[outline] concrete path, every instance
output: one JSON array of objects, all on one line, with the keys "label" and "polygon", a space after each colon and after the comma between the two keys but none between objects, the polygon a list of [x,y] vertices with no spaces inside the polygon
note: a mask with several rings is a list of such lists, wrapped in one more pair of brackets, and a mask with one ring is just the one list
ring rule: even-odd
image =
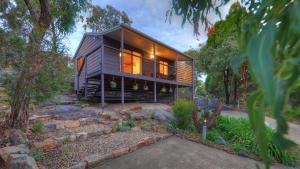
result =
[{"label": "concrete path", "polygon": [[[292,140],[299,145],[300,145],[300,125],[299,125],[292,123],[288,122],[289,129],[287,137]],[[222,111],[221,115],[228,116],[238,118],[248,118],[248,114],[246,112],[232,111]],[[265,119],[266,124],[270,126],[270,127],[275,129],[276,127],[276,122],[273,118],[267,117]]]},{"label": "concrete path", "polygon": [[[252,169],[256,168],[255,164],[261,165],[261,163],[248,158],[245,158],[229,154],[223,151],[208,147],[201,144],[196,143],[189,141],[173,136],[156,144],[149,146],[145,147],[127,155],[112,160],[107,162],[102,165],[93,169]],[[271,168],[276,169],[288,169],[290,168],[277,164]]]}]

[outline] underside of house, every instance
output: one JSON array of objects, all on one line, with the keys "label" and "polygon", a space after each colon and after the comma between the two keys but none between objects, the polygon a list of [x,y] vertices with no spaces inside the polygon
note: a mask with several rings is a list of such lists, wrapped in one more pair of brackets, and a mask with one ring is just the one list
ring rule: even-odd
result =
[{"label": "underside of house", "polygon": [[85,33],[74,57],[75,68],[74,89],[78,96],[89,98],[95,97],[100,99],[102,104],[107,101],[117,101],[122,103],[131,101],[146,102],[171,102],[177,99],[179,88],[188,88],[191,92],[191,99],[193,96],[193,58],[174,49],[126,25],[121,25],[107,31],[98,33]]}]

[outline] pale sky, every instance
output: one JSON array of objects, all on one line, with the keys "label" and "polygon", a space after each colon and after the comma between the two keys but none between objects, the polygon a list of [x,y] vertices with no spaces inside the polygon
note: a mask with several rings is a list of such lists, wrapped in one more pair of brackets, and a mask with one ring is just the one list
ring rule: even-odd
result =
[{"label": "pale sky", "polygon": [[[164,43],[183,52],[189,49],[194,48],[198,48],[200,43],[204,43],[207,39],[206,34],[201,27],[200,37],[195,37],[193,33],[193,27],[188,23],[185,24],[183,28],[181,25],[181,18],[174,15],[172,19],[172,23],[165,22],[166,12],[171,6],[171,0],[93,0],[93,4],[96,4],[104,8],[108,3],[119,10],[126,12],[133,22],[131,26],[136,29]],[[82,27],[83,23],[78,22],[75,30],[65,41],[69,50],[71,55],[73,56],[76,50],[85,31]],[[227,14],[231,3],[221,9],[224,17]],[[220,19],[212,14],[210,17],[212,21],[216,21]]]}]

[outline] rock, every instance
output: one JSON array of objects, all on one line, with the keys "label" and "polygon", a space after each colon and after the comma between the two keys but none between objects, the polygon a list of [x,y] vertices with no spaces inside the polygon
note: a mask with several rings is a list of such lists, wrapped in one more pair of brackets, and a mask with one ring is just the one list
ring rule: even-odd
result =
[{"label": "rock", "polygon": [[51,115],[34,115],[30,117],[29,116],[29,121],[34,122],[39,120],[40,121],[45,122],[49,121],[52,117]]},{"label": "rock", "polygon": [[45,125],[46,130],[49,132],[56,130],[56,124],[49,124]]},{"label": "rock", "polygon": [[72,142],[76,140],[76,135],[72,134],[71,136],[70,134],[70,141]]},{"label": "rock", "polygon": [[5,147],[0,149],[0,155],[1,159],[5,162],[8,161],[9,156],[12,154],[29,154],[30,152],[30,151],[26,145],[24,144],[18,144],[20,145]]},{"label": "rock", "polygon": [[76,135],[76,139],[79,140],[83,140],[87,138],[87,132],[81,132],[74,134]]},{"label": "rock", "polygon": [[168,132],[168,131],[166,127],[162,126],[154,126],[152,127],[153,131],[163,134],[169,133]]},{"label": "rock", "polygon": [[70,167],[69,169],[85,169],[87,165],[87,163],[85,162],[81,162],[77,164]]},{"label": "rock", "polygon": [[56,123],[56,129],[59,130],[66,128],[64,127],[64,123],[62,122],[58,122],[60,123]]},{"label": "rock", "polygon": [[136,144],[132,144],[134,145],[129,146],[129,152],[132,152],[138,149],[139,147],[138,148],[138,143]]},{"label": "rock", "polygon": [[80,125],[80,126],[87,125],[94,123],[97,123],[97,119],[89,118],[81,118],[79,119]]},{"label": "rock", "polygon": [[134,111],[138,111],[142,110],[142,107],[141,106],[138,106],[128,109]]},{"label": "rock", "polygon": [[110,120],[111,119],[111,115],[109,113],[105,113],[105,112],[101,114],[100,117],[106,120]]},{"label": "rock", "polygon": [[226,147],[227,143],[223,138],[223,136],[222,138],[219,134],[217,138],[217,143],[223,145],[225,145]]},{"label": "rock", "polygon": [[112,153],[108,153],[104,155],[96,154],[94,154],[86,157],[85,160],[86,164],[87,162],[87,167],[85,168],[90,168],[94,167],[98,165],[106,160],[111,159],[113,157]]},{"label": "rock", "polygon": [[58,145],[58,142],[56,140],[49,138],[41,142],[38,142],[34,143],[34,145],[35,147],[44,151],[48,151],[54,148]]},{"label": "rock", "polygon": [[141,130],[141,128],[139,127],[135,127],[131,128],[131,131],[138,132],[142,131]]},{"label": "rock", "polygon": [[121,114],[123,119],[127,120],[131,119],[131,113],[130,115],[129,111],[125,110],[121,110],[123,111],[120,111],[120,115]]},{"label": "rock", "polygon": [[115,120],[112,124],[112,130],[113,134],[115,132],[117,132],[118,128],[118,122],[116,121]]},{"label": "rock", "polygon": [[67,120],[66,122],[65,120],[64,127],[67,128],[76,128],[80,126],[80,124],[79,120]]},{"label": "rock", "polygon": [[106,127],[104,130],[104,134],[110,134],[112,132],[112,128],[110,127]]},{"label": "rock", "polygon": [[140,148],[147,145],[152,144],[156,141],[151,137],[146,137],[144,138],[140,141],[139,141],[137,146],[139,147],[137,148]]},{"label": "rock", "polygon": [[129,147],[125,147],[127,148],[122,148],[115,150],[112,151],[113,158],[114,157],[118,157],[123,155],[128,154],[129,150]]},{"label": "rock", "polygon": [[15,154],[11,155],[7,163],[8,168],[15,169],[38,169],[38,168],[34,159],[28,155],[26,154]]},{"label": "rock", "polygon": [[104,135],[104,130],[102,129],[97,129],[96,131],[88,132],[87,135],[88,138],[92,137],[101,136],[103,133]]},{"label": "rock", "polygon": [[16,145],[28,143],[28,140],[25,134],[25,133],[20,130],[15,129],[11,129],[13,130],[10,130],[9,138],[11,145]]},{"label": "rock", "polygon": [[154,116],[156,120],[165,121],[170,121],[175,120],[175,118],[174,114],[170,111],[169,111],[162,109],[144,109],[144,111],[143,109],[144,113],[150,114],[154,114]]},{"label": "rock", "polygon": [[248,153],[246,152],[248,151],[246,151],[242,149],[243,150],[240,150],[238,154],[243,157],[249,157]]},{"label": "rock", "polygon": [[144,120],[148,117],[145,116],[147,115],[143,113],[138,112],[140,113],[135,113],[131,114],[131,119],[140,120]]}]

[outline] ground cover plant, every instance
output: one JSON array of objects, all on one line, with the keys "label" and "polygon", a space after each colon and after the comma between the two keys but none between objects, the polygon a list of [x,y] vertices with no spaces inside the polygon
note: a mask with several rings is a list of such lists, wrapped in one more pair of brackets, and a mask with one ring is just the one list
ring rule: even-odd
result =
[{"label": "ground cover plant", "polygon": [[[255,155],[259,155],[259,149],[254,132],[251,129],[250,121],[246,118],[242,118],[236,119],[236,118],[220,116],[217,121],[215,128],[209,130],[207,135],[207,139],[215,143],[220,144],[224,144],[225,139],[225,146],[227,146],[238,152],[243,151]],[[283,164],[291,166],[295,166],[299,158],[295,149],[291,150],[282,150],[277,146],[276,146],[272,140],[272,135],[275,131],[267,126],[266,132],[267,130],[267,151],[269,156],[275,160]]]}]

